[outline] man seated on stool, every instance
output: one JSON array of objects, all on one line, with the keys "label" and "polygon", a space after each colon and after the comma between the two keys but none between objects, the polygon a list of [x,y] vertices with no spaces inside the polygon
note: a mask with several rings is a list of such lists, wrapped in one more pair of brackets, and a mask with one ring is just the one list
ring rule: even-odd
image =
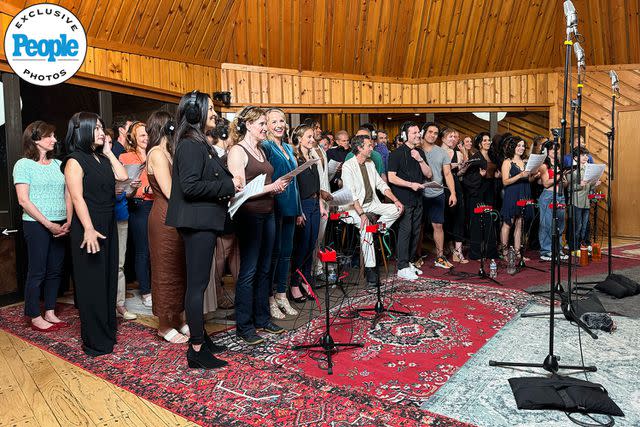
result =
[{"label": "man seated on stool", "polygon": [[[378,279],[372,233],[366,233],[366,227],[371,224],[366,214],[380,215],[379,222],[384,223],[389,229],[402,213],[404,208],[403,206],[377,172],[374,163],[370,159],[374,147],[371,138],[366,135],[357,135],[351,139],[351,149],[355,156],[344,162],[342,169],[343,188],[348,188],[351,192],[354,199],[352,208],[348,210],[349,217],[342,220],[346,222],[355,224],[360,230],[361,251],[364,257],[366,278],[368,286],[375,286]],[[376,194],[376,189],[394,202],[392,203],[381,203]]]}]

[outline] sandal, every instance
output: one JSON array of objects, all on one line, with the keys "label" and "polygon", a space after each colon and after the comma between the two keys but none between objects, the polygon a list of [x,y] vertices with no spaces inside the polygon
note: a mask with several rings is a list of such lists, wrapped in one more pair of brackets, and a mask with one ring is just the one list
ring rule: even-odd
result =
[{"label": "sandal", "polygon": [[461,251],[454,250],[452,253],[453,253],[453,260],[454,262],[458,262],[462,264],[466,264],[470,261],[466,259]]},{"label": "sandal", "polygon": [[181,334],[187,336],[185,337],[190,337],[190,330],[188,324],[185,323],[179,330],[179,331]]},{"label": "sandal", "polygon": [[158,336],[162,338],[166,341],[173,344],[183,344],[188,342],[189,338],[185,335],[182,334],[175,329],[173,328],[163,335],[159,333],[158,332]]}]

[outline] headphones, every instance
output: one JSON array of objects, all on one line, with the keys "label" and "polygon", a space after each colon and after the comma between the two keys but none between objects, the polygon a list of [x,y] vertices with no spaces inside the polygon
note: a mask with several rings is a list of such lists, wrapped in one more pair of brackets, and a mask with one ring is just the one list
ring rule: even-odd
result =
[{"label": "headphones", "polygon": [[295,146],[299,146],[299,140],[297,134],[298,131],[301,127],[306,126],[311,128],[311,126],[304,122],[295,127],[291,132],[290,135],[291,144]]},{"label": "headphones", "polygon": [[403,123],[402,124],[400,128],[401,132],[400,133],[400,140],[404,143],[408,141],[408,129],[412,124],[413,126],[413,122],[407,121]]},{"label": "headphones", "polygon": [[254,106],[248,106],[250,107],[246,107],[242,110],[240,112],[237,117],[237,121],[236,128],[237,132],[241,135],[245,134],[247,130],[246,125],[246,120],[245,118],[249,111],[250,111],[256,108],[258,108]]},{"label": "headphones", "polygon": [[184,116],[186,120],[189,124],[195,125],[199,123],[201,114],[197,106],[197,98],[198,90],[193,90],[190,95],[185,106],[184,112]]},{"label": "headphones", "polygon": [[213,136],[214,136],[222,140],[224,140],[228,139],[229,135],[229,121],[223,118],[219,118],[216,122],[216,126],[214,130],[213,131]]},{"label": "headphones", "polygon": [[378,133],[375,126],[373,124],[369,123],[365,123],[360,126],[369,130],[370,132],[371,139],[374,141],[377,140],[378,136]]},{"label": "headphones", "polygon": [[41,138],[40,136],[37,127],[36,125],[32,131],[31,138],[32,141],[36,142],[40,140]]},{"label": "headphones", "polygon": [[420,138],[423,139],[428,128],[428,127],[432,126],[436,126],[432,123],[430,122],[426,122],[428,123],[423,124],[420,131]]},{"label": "headphones", "polygon": [[176,126],[175,122],[172,120],[168,120],[166,124],[163,126],[162,131],[163,134],[169,136],[173,136],[174,132],[175,132]]}]

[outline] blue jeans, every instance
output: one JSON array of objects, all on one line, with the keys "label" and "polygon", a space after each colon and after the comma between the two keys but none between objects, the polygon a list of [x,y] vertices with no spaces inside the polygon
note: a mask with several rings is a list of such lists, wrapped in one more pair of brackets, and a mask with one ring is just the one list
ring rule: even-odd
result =
[{"label": "blue jeans", "polygon": [[271,266],[271,278],[273,285],[273,291],[276,293],[285,293],[287,288],[287,280],[291,265],[291,256],[293,248],[296,216],[283,216],[276,210],[275,217],[275,240]]},{"label": "blue jeans", "polygon": [[582,243],[586,243],[588,239],[589,229],[589,222],[590,208],[579,208],[574,206],[575,236],[573,240],[574,249],[578,249]]},{"label": "blue jeans", "polygon": [[44,287],[44,310],[55,310],[57,294],[62,278],[62,273],[65,256],[65,238],[54,238],[50,231],[37,221],[23,221],[23,230],[27,248],[28,260],[28,270],[25,285],[25,315],[31,318],[41,317],[40,302],[41,287]]},{"label": "blue jeans", "polygon": [[298,232],[296,242],[296,249],[293,272],[292,284],[300,284],[302,280],[298,270],[302,273],[309,283],[313,283],[311,270],[319,231],[320,217],[319,199],[315,198],[301,200],[303,214],[306,217],[305,224]]},{"label": "blue jeans", "polygon": [[148,237],[148,218],[154,201],[143,201],[139,199],[131,202],[131,206],[129,220],[129,229],[132,234],[133,245],[135,254],[134,261],[135,272],[139,287],[140,294],[145,295],[151,293],[149,248]]},{"label": "blue jeans", "polygon": [[[549,190],[543,190],[539,198],[540,223],[538,236],[540,245],[540,255],[552,255],[552,220],[553,210],[548,207],[553,201],[553,192]],[[558,209],[557,212],[558,240],[559,238],[558,247],[561,250],[560,240],[565,228],[565,209]],[[561,193],[557,193],[557,203],[565,204],[564,197]]]},{"label": "blue jeans", "polygon": [[270,321],[270,315],[268,302],[271,276],[270,271],[273,248],[275,237],[275,219],[273,213],[261,214],[241,212],[237,213],[236,230],[240,252],[240,270],[236,286],[235,305],[237,335],[244,336],[250,333],[255,333],[255,329],[267,325]]}]

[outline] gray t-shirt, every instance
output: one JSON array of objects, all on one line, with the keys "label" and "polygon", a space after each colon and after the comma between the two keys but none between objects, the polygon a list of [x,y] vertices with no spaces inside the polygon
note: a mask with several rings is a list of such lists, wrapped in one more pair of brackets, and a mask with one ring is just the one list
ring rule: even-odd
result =
[{"label": "gray t-shirt", "polygon": [[[449,156],[445,150],[435,144],[429,152],[425,151],[427,162],[432,171],[433,175],[431,181],[443,185],[443,166],[451,163]],[[440,188],[432,189],[434,188],[425,188],[423,191],[423,195],[428,198],[434,198],[444,193],[444,189]]]}]

